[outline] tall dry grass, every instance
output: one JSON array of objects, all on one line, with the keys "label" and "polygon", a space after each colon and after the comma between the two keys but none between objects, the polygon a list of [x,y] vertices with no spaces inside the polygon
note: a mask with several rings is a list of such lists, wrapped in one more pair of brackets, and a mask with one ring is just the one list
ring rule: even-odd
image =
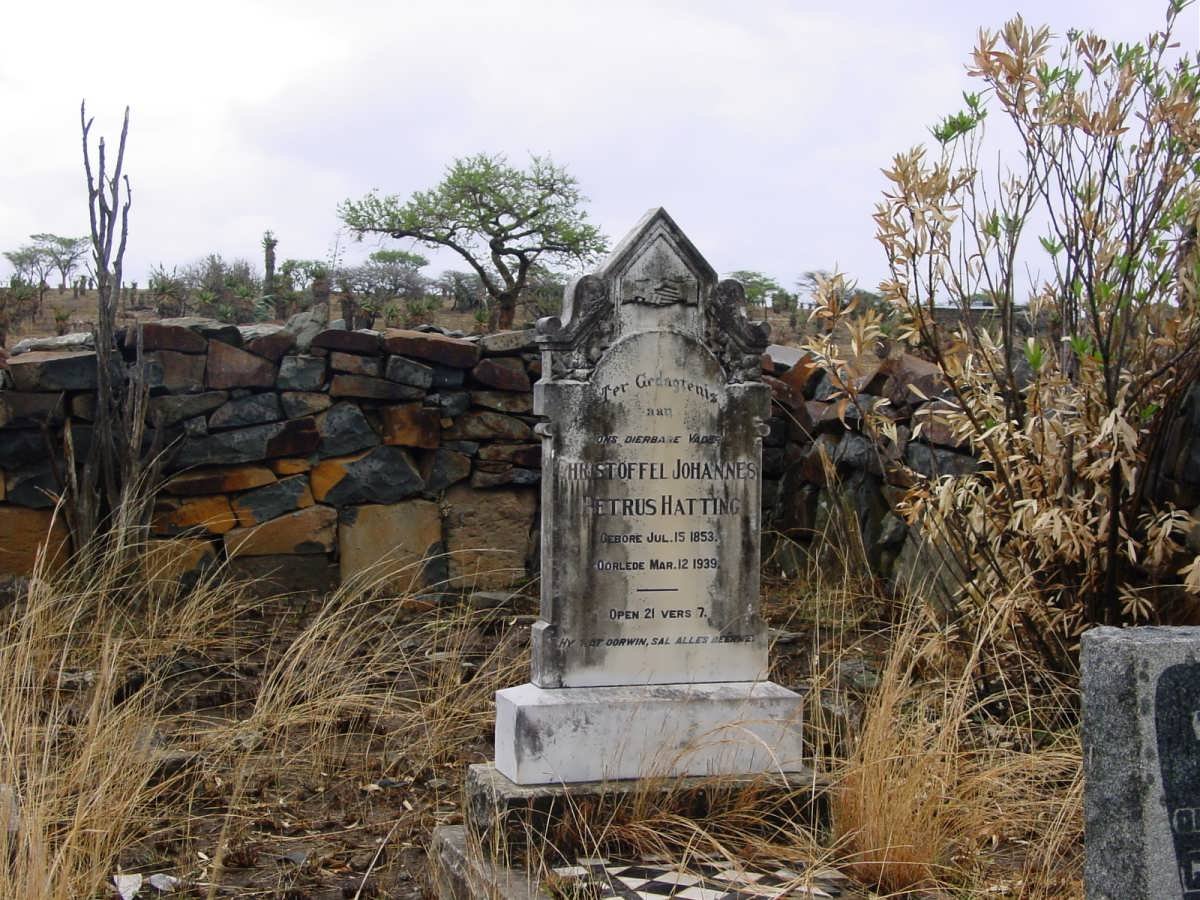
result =
[{"label": "tall dry grass", "polygon": [[[263,597],[216,566],[192,582],[179,577],[188,546],[159,542],[137,546],[134,536],[54,568],[39,564],[26,592],[0,614],[0,801],[0,861],[0,898],[75,898],[98,895],[115,874],[130,870],[171,874],[200,895],[255,894],[230,887],[230,864],[242,868],[254,859],[252,832],[264,785],[290,781],[349,786],[350,794],[389,775],[397,784],[440,783],[433,775],[456,771],[465,754],[481,758],[491,729],[494,690],[523,678],[529,662],[524,646],[497,612],[419,602],[383,591],[400,573],[386,564],[352,581],[323,603],[305,610],[295,598]],[[442,800],[456,795],[452,784],[431,788],[432,800],[404,804],[412,812],[409,830],[429,829],[436,815],[454,814]],[[388,855],[385,837],[371,866]]]}]

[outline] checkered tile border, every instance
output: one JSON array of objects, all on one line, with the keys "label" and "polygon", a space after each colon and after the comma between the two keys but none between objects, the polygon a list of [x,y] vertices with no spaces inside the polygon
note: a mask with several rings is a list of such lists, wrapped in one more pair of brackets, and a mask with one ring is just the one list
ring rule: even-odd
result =
[{"label": "checkered tile border", "polygon": [[666,900],[762,900],[766,898],[804,898],[848,897],[846,877],[835,869],[823,868],[806,871],[802,864],[733,868],[728,863],[692,862],[686,868],[661,860],[642,860],[635,863],[625,863],[604,859],[579,859],[576,865],[556,868],[554,872],[559,878],[579,882],[594,890],[599,900]]}]

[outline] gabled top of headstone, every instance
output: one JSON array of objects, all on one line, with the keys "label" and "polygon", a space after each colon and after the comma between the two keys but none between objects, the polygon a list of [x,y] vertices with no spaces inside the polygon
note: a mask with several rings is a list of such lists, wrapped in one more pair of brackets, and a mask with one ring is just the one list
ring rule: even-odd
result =
[{"label": "gabled top of headstone", "polygon": [[586,379],[603,352],[622,336],[638,332],[668,330],[683,333],[704,343],[719,359],[730,382],[755,381],[761,377],[761,354],[767,343],[768,325],[746,319],[744,287],[734,279],[719,281],[717,273],[663,208],[650,209],[593,273],[574,279],[565,291],[562,316],[538,321],[539,344],[554,352],[551,379]]}]

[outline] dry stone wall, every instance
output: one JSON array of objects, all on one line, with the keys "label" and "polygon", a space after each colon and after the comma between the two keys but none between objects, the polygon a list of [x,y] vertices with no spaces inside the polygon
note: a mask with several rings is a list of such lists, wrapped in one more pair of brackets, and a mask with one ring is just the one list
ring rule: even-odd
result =
[{"label": "dry stone wall", "polygon": [[[389,560],[410,563],[396,589],[448,584],[456,587],[507,588],[527,579],[534,564],[540,448],[533,432],[531,385],[541,371],[530,331],[465,339],[432,332],[321,329],[302,316],[284,326],[233,326],[198,318],[165,320],[142,325],[144,358],[151,391],[148,420],[170,446],[165,482],[154,503],[153,536],[187,540],[196,567],[226,557],[234,573],[260,577],[274,589],[323,591]],[[62,526],[50,522],[62,472],[62,431],[70,427],[76,448],[87,446],[96,384],[96,359],[89,334],[18,344],[0,372],[0,575],[28,574],[37,545],[48,536],[57,550],[68,540]],[[134,336],[121,336],[126,363],[132,364]]]},{"label": "dry stone wall", "polygon": [[[350,331],[327,328],[306,313],[286,325],[233,326],[195,317],[143,324],[143,346],[152,393],[149,418],[173,447],[166,481],[156,500],[153,536],[188,540],[192,567],[227,558],[232,570],[279,590],[324,591],[389,559],[413,565],[397,578],[397,590],[441,586],[503,590],[537,574],[541,440],[535,436],[531,386],[542,373],[531,330],[465,338],[424,331]],[[936,414],[948,395],[935,366],[911,355],[858,362],[855,385],[864,408],[887,397],[900,441],[883,456],[858,429],[857,408],[838,403],[828,375],[797,349],[772,344],[763,359],[764,380],[773,392],[770,432],[763,440],[763,519],[769,537],[763,552],[792,573],[840,515],[855,517],[872,571],[887,580],[929,575],[929,562],[893,508],[908,486],[899,460],[923,475],[973,473],[979,463]],[[51,517],[62,471],[63,430],[69,428],[77,449],[89,441],[97,367],[89,334],[18,343],[6,360],[0,350],[0,576],[28,574],[38,546],[47,543],[58,556],[69,546],[66,529]],[[1163,498],[1200,516],[1200,386],[1195,386],[1170,432],[1166,461],[1156,483]],[[1200,553],[1200,533],[1188,538]]]}]

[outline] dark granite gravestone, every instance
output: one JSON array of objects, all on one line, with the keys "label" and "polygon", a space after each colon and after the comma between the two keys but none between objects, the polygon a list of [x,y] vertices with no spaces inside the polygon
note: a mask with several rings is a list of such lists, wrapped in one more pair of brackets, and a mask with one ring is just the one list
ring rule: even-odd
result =
[{"label": "dark granite gravestone", "polygon": [[538,322],[544,375],[535,387],[535,411],[543,416],[542,615],[534,629],[532,682],[497,695],[497,769],[519,785],[648,776],[789,771],[800,768],[800,697],[768,680],[765,629],[758,613],[762,438],[766,433],[771,393],[759,375],[768,329],[744,316],[744,292],[736,281],[722,281],[663,209],[650,211],[594,274],[579,278],[567,289],[563,317]]},{"label": "dark granite gravestone", "polygon": [[1200,627],[1152,627],[1121,629],[1103,627],[1086,632],[1082,637],[1085,848],[1085,888],[1087,897],[1108,900],[1200,900]]}]

